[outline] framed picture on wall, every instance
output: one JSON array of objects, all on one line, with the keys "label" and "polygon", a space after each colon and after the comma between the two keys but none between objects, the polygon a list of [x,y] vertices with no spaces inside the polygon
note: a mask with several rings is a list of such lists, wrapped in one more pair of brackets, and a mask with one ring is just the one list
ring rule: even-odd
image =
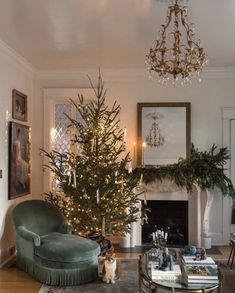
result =
[{"label": "framed picture on wall", "polygon": [[12,92],[12,117],[15,119],[22,121],[27,121],[28,117],[27,108],[27,96],[24,94],[15,89],[13,89]]},{"label": "framed picture on wall", "polygon": [[30,178],[31,178],[30,174],[31,170],[30,161],[30,128],[27,126],[19,124],[14,122],[10,122],[9,125],[9,175],[8,198],[13,199],[30,193]]},{"label": "framed picture on wall", "polygon": [[190,119],[191,103],[137,103],[137,128],[138,133],[137,154],[137,163],[142,166],[165,165],[176,163],[180,157],[185,158],[190,155],[191,140],[190,127]]}]

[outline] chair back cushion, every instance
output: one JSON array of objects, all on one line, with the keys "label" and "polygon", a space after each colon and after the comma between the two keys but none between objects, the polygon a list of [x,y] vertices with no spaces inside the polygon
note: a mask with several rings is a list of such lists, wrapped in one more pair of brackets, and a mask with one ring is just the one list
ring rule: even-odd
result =
[{"label": "chair back cushion", "polygon": [[14,209],[13,212],[13,222],[17,231],[17,227],[22,226],[31,231],[41,236],[54,232],[59,231],[61,226],[67,223],[65,218],[58,208],[51,203],[41,200],[30,200],[19,203]]}]

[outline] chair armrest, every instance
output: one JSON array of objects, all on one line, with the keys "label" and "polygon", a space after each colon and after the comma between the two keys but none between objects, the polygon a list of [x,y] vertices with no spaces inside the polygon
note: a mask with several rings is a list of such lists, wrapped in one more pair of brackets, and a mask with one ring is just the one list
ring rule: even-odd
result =
[{"label": "chair armrest", "polygon": [[73,227],[69,224],[65,222],[66,223],[63,223],[60,227],[59,232],[65,234],[72,234],[73,230]]},{"label": "chair armrest", "polygon": [[23,238],[34,243],[34,246],[40,246],[41,240],[39,235],[33,232],[28,230],[23,226],[19,226],[17,229],[17,233]]}]

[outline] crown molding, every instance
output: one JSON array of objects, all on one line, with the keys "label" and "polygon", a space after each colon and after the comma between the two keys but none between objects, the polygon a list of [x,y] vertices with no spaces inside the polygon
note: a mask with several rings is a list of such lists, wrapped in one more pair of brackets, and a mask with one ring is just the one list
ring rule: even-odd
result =
[{"label": "crown molding", "polygon": [[[11,60],[15,60],[22,70],[22,68],[34,75],[35,80],[73,80],[87,82],[87,76],[91,77],[92,79],[96,79],[98,74],[99,68],[86,68],[59,70],[41,70],[37,69],[29,62],[12,48],[0,39],[0,51],[4,53]],[[109,81],[113,82],[117,81],[128,82],[139,80],[148,79],[148,72],[145,68],[127,69],[109,69],[105,68],[101,70],[102,76],[105,81]],[[202,75],[203,79],[235,79],[235,66],[231,66],[229,67],[206,67],[203,71]]]},{"label": "crown molding", "polygon": [[19,65],[21,69],[23,69],[28,72],[32,74],[35,74],[36,70],[37,69],[22,56],[4,42],[1,39],[0,41],[0,51],[4,53],[10,60],[14,60]]},{"label": "crown molding", "polygon": [[[87,76],[91,77],[92,79],[96,79],[98,74],[98,69],[81,68],[76,70],[37,70],[34,77],[38,80],[76,80],[87,81]],[[113,82],[118,81],[129,82],[139,80],[148,79],[148,71],[144,68],[137,69],[101,69],[102,76],[105,81],[109,81]],[[208,67],[203,70],[202,77],[204,79],[235,79],[235,67]]]},{"label": "crown molding", "polygon": [[[96,79],[99,73],[99,68],[94,69],[88,68],[80,68],[82,69],[66,70],[37,70],[35,77],[38,80],[78,80],[86,82],[89,76],[92,79]],[[144,69],[108,69],[104,68],[106,69],[101,69],[101,72],[103,80],[115,82],[116,81],[134,81],[145,78],[148,79],[148,72]]]}]

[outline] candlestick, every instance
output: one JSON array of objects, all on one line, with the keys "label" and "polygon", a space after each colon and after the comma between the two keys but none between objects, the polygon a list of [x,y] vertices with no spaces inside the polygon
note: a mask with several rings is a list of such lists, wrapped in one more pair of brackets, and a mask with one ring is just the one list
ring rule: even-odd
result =
[{"label": "candlestick", "polygon": [[147,206],[147,201],[146,190],[144,193],[144,205]]},{"label": "candlestick", "polygon": [[136,142],[133,142],[133,166],[135,169],[136,165]]},{"label": "candlestick", "polygon": [[155,242],[156,241],[156,237],[154,231],[152,234],[153,241]]},{"label": "candlestick", "polygon": [[141,187],[143,184],[143,173],[141,173],[139,184]]}]

